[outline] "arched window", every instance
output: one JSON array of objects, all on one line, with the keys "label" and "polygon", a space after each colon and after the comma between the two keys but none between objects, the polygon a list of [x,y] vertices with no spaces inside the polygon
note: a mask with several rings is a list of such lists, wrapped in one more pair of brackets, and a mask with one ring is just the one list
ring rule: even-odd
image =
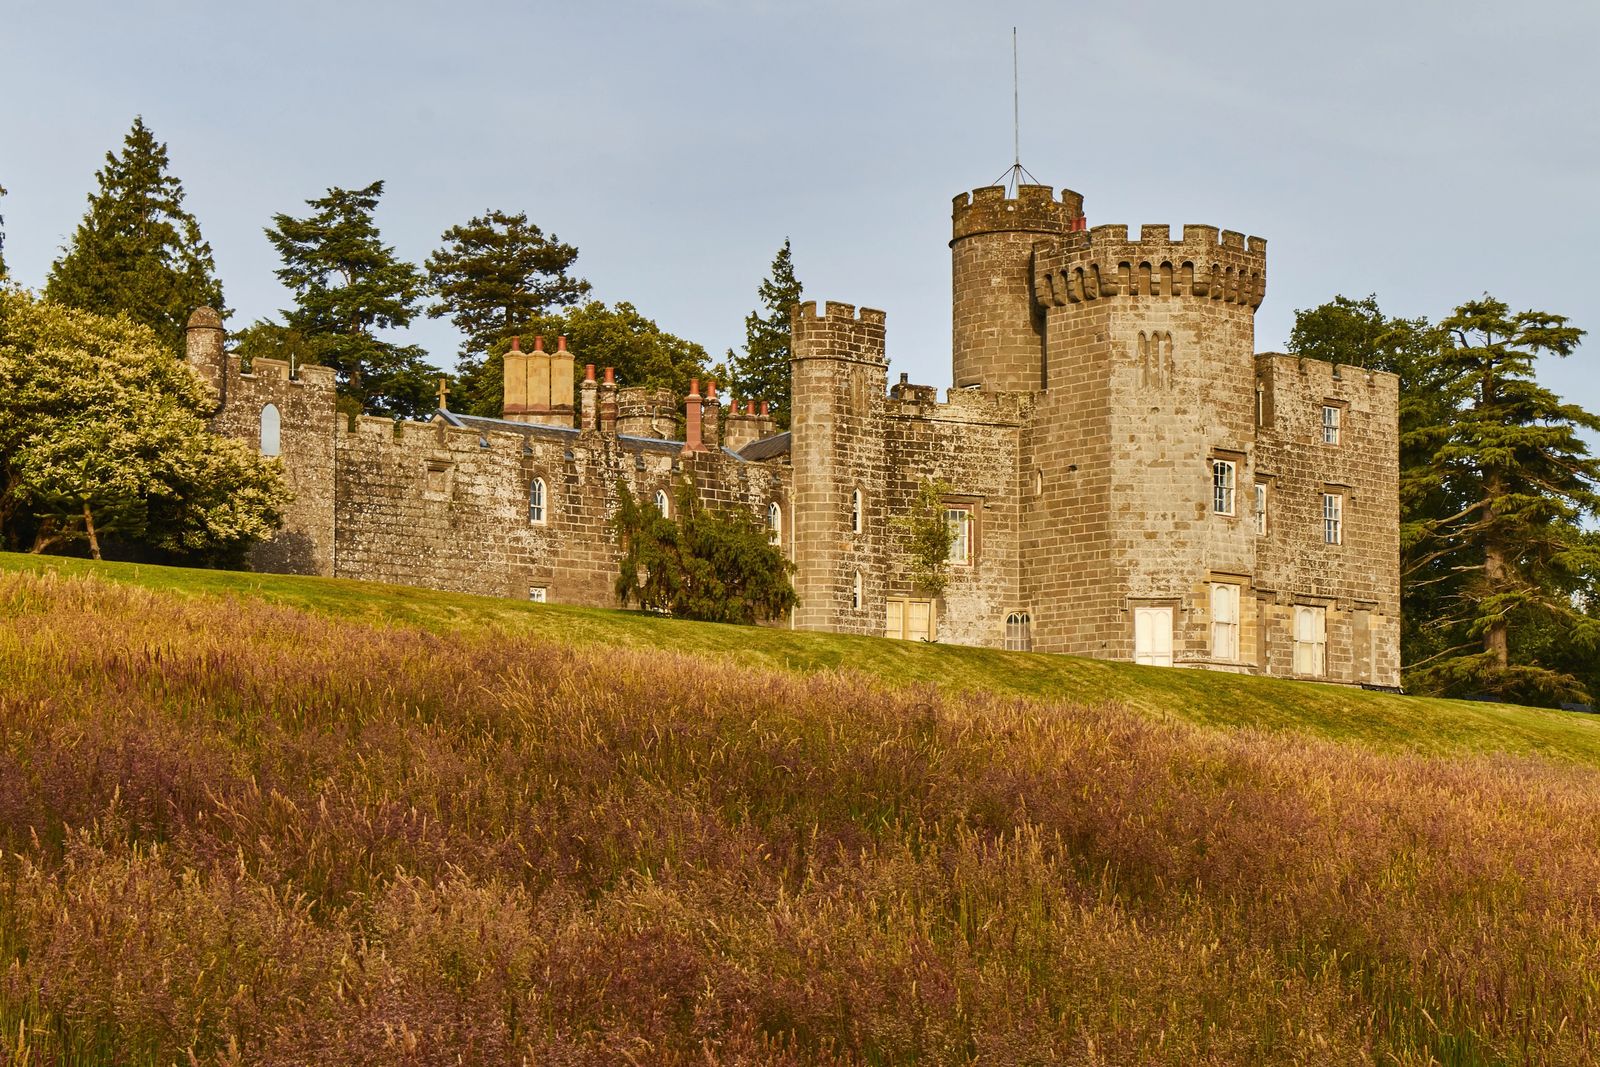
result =
[{"label": "arched window", "polygon": [[857,571],[854,576],[852,591],[852,609],[859,610],[863,604],[863,578],[861,572]]},{"label": "arched window", "polygon": [[268,403],[261,410],[260,451],[263,456],[274,457],[281,455],[281,416],[275,405]]},{"label": "arched window", "polygon": [[656,508],[663,517],[670,517],[670,504],[668,495],[664,489],[658,489],[655,493],[654,500]]},{"label": "arched window", "polygon": [[1005,649],[1012,651],[1031,651],[1031,618],[1028,613],[1015,612],[1008,615],[1006,620],[1005,641]]},{"label": "arched window", "polygon": [[528,515],[530,524],[545,524],[547,520],[547,494],[545,481],[541,478],[536,477],[530,482]]},{"label": "arched window", "polygon": [[782,517],[780,505],[775,501],[769,504],[767,513],[768,535],[770,544],[782,545],[781,529]]},{"label": "arched window", "polygon": [[863,511],[863,496],[862,491],[858,488],[852,491],[851,506],[851,528],[853,533],[860,534],[863,529],[864,518]]}]

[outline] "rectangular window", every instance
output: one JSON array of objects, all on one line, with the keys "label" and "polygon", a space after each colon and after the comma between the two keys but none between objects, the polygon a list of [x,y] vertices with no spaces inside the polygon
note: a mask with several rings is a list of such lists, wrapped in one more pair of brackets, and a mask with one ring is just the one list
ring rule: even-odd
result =
[{"label": "rectangular window", "polygon": [[1173,663],[1172,647],[1173,643],[1173,608],[1168,607],[1137,607],[1134,611],[1135,633],[1135,662],[1141,664],[1171,667]]},{"label": "rectangular window", "polygon": [[1296,606],[1294,610],[1294,673],[1307,677],[1324,677],[1326,670],[1326,609],[1322,607]]},{"label": "rectangular window", "polygon": [[529,601],[536,603],[547,603],[547,591],[546,587],[536,586],[530,586],[529,591]]},{"label": "rectangular window", "polygon": [[908,640],[929,641],[936,638],[936,621],[932,600],[908,598],[890,598],[886,604],[886,618],[885,637]]},{"label": "rectangular window", "polygon": [[972,508],[963,506],[959,507],[947,506],[945,513],[947,523],[951,532],[951,545],[948,560],[953,565],[970,565],[974,555],[974,526]]},{"label": "rectangular window", "polygon": [[1212,584],[1212,657],[1219,660],[1236,661],[1239,657],[1239,637],[1240,589],[1238,585],[1227,583]]},{"label": "rectangular window", "polygon": [[1213,511],[1218,514],[1233,516],[1236,479],[1236,465],[1232,461],[1216,460],[1213,463]]},{"label": "rectangular window", "polygon": [[1256,535],[1265,536],[1268,531],[1268,485],[1262,481],[1255,484],[1255,515]]},{"label": "rectangular window", "polygon": [[1322,440],[1324,444],[1336,445],[1340,444],[1342,413],[1342,409],[1339,405],[1325,404],[1322,408]]},{"label": "rectangular window", "polygon": [[1323,504],[1324,542],[1330,545],[1342,545],[1342,517],[1343,495],[1336,493],[1323,493]]}]

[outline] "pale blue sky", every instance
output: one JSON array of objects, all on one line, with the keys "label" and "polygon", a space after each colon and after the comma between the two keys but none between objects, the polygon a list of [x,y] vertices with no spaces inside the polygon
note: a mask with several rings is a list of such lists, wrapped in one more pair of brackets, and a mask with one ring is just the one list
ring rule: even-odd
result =
[{"label": "pale blue sky", "polygon": [[[93,172],[139,112],[168,148],[215,255],[239,326],[286,304],[262,229],[274,211],[299,212],[328,186],[388,182],[378,222],[402,255],[420,262],[445,228],[487,208],[521,211],[582,250],[578,266],[604,300],[624,299],[716,355],[742,340],[742,320],[778,244],[790,235],[806,295],[885,308],[893,368],[939,386],[949,381],[949,201],[956,192],[993,181],[1011,160],[1010,28],[1020,27],[1023,162],[1040,180],[1084,192],[1090,222],[1211,223],[1269,239],[1269,290],[1258,318],[1258,349],[1281,348],[1296,308],[1375,291],[1390,313],[1439,315],[1483,291],[1600,329],[1592,252],[1600,243],[1599,3],[1540,0],[1518,4],[1368,0],[1322,5],[1244,0],[1227,3],[775,3],[704,0],[652,3],[28,3],[0,0],[0,178],[8,260],[18,281],[37,286],[81,215]],[[1599,340],[1544,376],[1568,397],[1600,411]],[[458,340],[446,322],[423,320],[409,335],[448,365]]]}]

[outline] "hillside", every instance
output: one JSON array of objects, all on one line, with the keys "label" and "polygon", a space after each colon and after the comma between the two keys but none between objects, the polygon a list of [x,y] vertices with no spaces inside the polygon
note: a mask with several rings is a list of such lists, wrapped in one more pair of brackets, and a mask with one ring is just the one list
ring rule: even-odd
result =
[{"label": "hillside", "polygon": [[1588,717],[1050,657],[725,627],[336,582],[0,557],[0,1063],[710,1063],[1580,1063],[1595,1058],[1600,1017],[1600,735]]},{"label": "hillside", "polygon": [[1546,755],[1600,766],[1600,717],[1523,707],[1383,694],[1329,685],[1191,671],[1178,671],[1079,658],[668,620],[642,613],[530,603],[353,581],[110,563],[0,553],[0,572],[81,574],[183,596],[232,597],[308,610],[330,617],[386,626],[413,626],[436,633],[471,632],[491,628],[524,637],[635,649],[659,648],[760,668],[804,672],[849,669],[894,686],[930,684],[942,689],[1094,704],[1112,701],[1127,708],[1204,725],[1306,733],[1334,740],[1354,740],[1377,747],[1435,753],[1497,752]]}]

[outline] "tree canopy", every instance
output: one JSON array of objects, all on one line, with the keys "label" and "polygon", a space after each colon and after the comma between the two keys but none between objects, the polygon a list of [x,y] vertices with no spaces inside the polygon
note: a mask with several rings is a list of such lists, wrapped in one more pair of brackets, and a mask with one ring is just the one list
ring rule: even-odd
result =
[{"label": "tree canopy", "polygon": [[494,209],[443,232],[441,246],[426,261],[428,282],[437,299],[426,311],[431,318],[447,316],[464,336],[459,355],[462,362],[480,360],[496,342],[525,330],[533,318],[550,310],[576,304],[591,291],[588,282],[568,275],[579,251],[528,221],[526,213],[509,214]]},{"label": "tree canopy", "polygon": [[0,288],[0,538],[7,547],[41,551],[83,540],[97,559],[107,537],[168,559],[196,562],[239,562],[250,544],[278,527],[288,496],[275,463],[260,458],[245,444],[207,432],[203,416],[216,402],[208,390],[148,327],[125,316],[107,317],[39,300],[16,288]]},{"label": "tree canopy", "polygon": [[[685,396],[691,378],[704,376],[708,356],[702,346],[662,330],[656,322],[643,315],[633,304],[623,301],[611,306],[594,301],[562,311],[536,315],[527,322],[524,334],[544,335],[548,340],[564,334],[576,359],[575,374],[581,374],[584,364],[614,367],[620,384],[664,388]],[[498,417],[503,409],[503,354],[509,347],[509,337],[496,342],[480,365],[462,370],[453,402],[462,413]]]},{"label": "tree canopy", "polygon": [[727,359],[731,375],[730,390],[737,398],[769,400],[772,404],[775,420],[780,428],[788,429],[790,417],[791,312],[800,301],[803,287],[795,275],[790,241],[787,237],[772,262],[769,275],[758,287],[759,308],[748,315],[745,322],[747,336],[744,354],[729,352]]},{"label": "tree canopy", "polygon": [[[4,241],[5,237],[3,228],[4,224],[4,216],[0,214],[0,279],[7,277],[7,269],[4,258]],[[7,195],[7,191],[4,186],[0,186],[0,199]]]},{"label": "tree canopy", "polygon": [[120,154],[107,152],[105,166],[95,174],[99,188],[88,196],[89,208],[62,256],[52,265],[44,293],[49,300],[105,315],[121,313],[151,328],[170,351],[180,353],[188,315],[196,307],[209,306],[226,315],[211,249],[194,217],[183,207],[184,193],[180,180],[168,172],[168,152],[139,117],[135,119]]},{"label": "tree canopy", "polygon": [[653,503],[641,504],[624,483],[619,483],[619,505],[614,524],[622,556],[615,590],[620,601],[685,618],[745,624],[780,617],[798,603],[790,578],[793,567],[756,519],[746,513],[730,510],[711,511],[701,503],[691,482],[685,480],[675,489],[675,517],[664,516]]},{"label": "tree canopy", "polygon": [[1583,333],[1557,314],[1512,311],[1491,296],[1465,303],[1443,322],[1387,318],[1371,296],[1359,302],[1342,297],[1316,308],[1298,312],[1289,347],[1296,354],[1396,372],[1401,378],[1401,458],[1403,655],[1408,687],[1454,695],[1486,694],[1541,703],[1588,698],[1600,645],[1600,539],[1582,529],[1582,518],[1600,513],[1600,461],[1590,456],[1579,429],[1600,429],[1600,419],[1536,384],[1535,359],[1540,355],[1566,356],[1574,351]]},{"label": "tree canopy", "polygon": [[379,180],[361,189],[330,188],[326,197],[307,200],[312,213],[302,219],[279,213],[266,233],[284,264],[275,274],[295,293],[296,307],[282,311],[287,328],[297,332],[318,362],[335,369],[340,395],[354,409],[378,415],[417,416],[431,410],[437,370],[426,363],[422,348],[381,339],[377,331],[407,326],[415,316],[425,286],[420,271],[383,244],[373,216],[385,184]]},{"label": "tree canopy", "polygon": [[901,534],[909,579],[916,590],[930,597],[939,597],[949,584],[949,559],[954,541],[954,531],[947,517],[945,499],[952,487],[942,480],[924,478],[919,484],[908,513],[893,520],[893,524]]}]

